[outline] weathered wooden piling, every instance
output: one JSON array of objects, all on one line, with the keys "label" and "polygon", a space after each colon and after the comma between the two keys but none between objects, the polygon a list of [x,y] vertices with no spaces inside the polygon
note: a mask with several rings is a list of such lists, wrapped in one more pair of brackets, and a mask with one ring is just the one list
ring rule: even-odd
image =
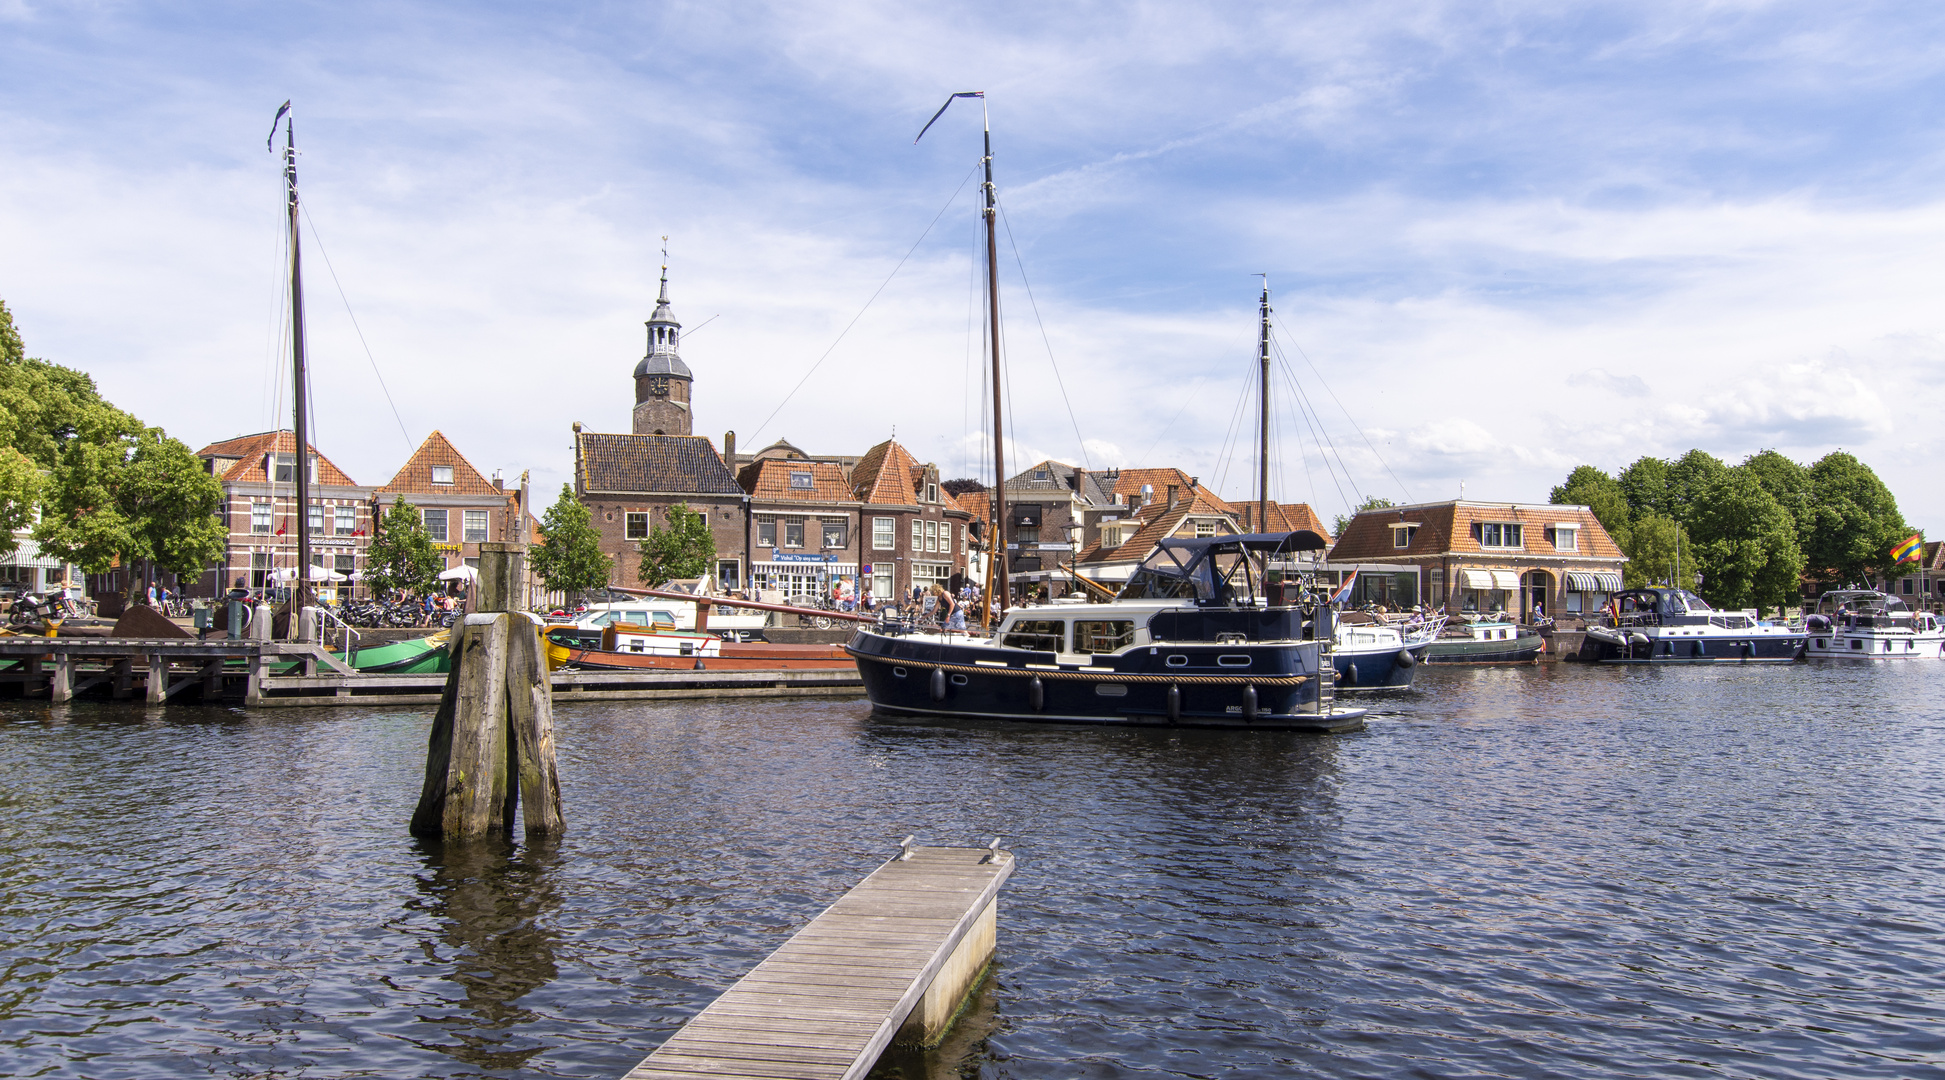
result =
[{"label": "weathered wooden piling", "polygon": [[552,692],[534,621],[508,610],[524,557],[519,544],[482,544],[480,581],[475,588],[480,610],[452,627],[451,667],[430,734],[424,785],[410,828],[414,836],[461,839],[514,830],[516,808],[522,809],[527,836],[556,835],[563,829],[552,728]]}]

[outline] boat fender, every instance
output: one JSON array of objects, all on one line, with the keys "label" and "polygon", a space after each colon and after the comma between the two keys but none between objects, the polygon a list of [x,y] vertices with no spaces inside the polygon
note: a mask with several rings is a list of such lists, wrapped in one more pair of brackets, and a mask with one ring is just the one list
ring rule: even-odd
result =
[{"label": "boat fender", "polygon": [[1178,685],[1171,684],[1166,695],[1166,704],[1168,720],[1172,723],[1179,723],[1181,716],[1181,693]]},{"label": "boat fender", "polygon": [[1358,669],[1354,663],[1347,666],[1344,679],[1342,684],[1346,686],[1356,686],[1358,682]]},{"label": "boat fender", "polygon": [[932,673],[930,681],[930,694],[933,701],[940,702],[945,700],[947,688],[947,676],[942,668],[935,668]]},{"label": "boat fender", "polygon": [[1627,640],[1630,645],[1636,647],[1649,645],[1649,638],[1644,634],[1637,632],[1627,635]]},{"label": "boat fender", "polygon": [[1044,685],[1041,677],[1035,676],[1032,680],[1029,687],[1029,705],[1036,712],[1043,711],[1045,706]]},{"label": "boat fender", "polygon": [[1246,685],[1243,690],[1242,705],[1243,715],[1246,721],[1253,721],[1257,718],[1259,706],[1259,700],[1256,688],[1252,685]]},{"label": "boat fender", "polygon": [[695,661],[693,669],[699,671],[706,670],[703,660],[699,657]]},{"label": "boat fender", "polygon": [[1411,669],[1418,662],[1416,657],[1407,649],[1402,649],[1396,654],[1395,661],[1396,665],[1403,669]]}]

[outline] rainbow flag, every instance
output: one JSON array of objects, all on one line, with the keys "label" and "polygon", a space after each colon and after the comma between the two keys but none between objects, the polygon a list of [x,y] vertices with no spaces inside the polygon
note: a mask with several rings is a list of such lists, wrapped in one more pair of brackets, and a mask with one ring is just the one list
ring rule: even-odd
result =
[{"label": "rainbow flag", "polygon": [[1915,534],[1892,549],[1890,554],[1894,564],[1901,564],[1907,562],[1922,562],[1923,556],[1923,541],[1921,535]]}]

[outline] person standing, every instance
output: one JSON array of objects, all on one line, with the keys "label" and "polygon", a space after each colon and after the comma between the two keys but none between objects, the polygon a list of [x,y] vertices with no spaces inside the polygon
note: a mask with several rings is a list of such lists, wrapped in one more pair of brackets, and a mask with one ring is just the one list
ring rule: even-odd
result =
[{"label": "person standing", "polygon": [[963,632],[966,628],[964,610],[963,606],[955,602],[950,593],[936,583],[933,588],[941,615],[941,621],[946,630]]}]

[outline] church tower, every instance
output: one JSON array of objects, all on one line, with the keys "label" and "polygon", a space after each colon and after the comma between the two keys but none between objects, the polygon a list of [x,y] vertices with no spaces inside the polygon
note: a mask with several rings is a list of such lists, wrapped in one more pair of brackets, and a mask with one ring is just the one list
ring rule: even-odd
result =
[{"label": "church tower", "polygon": [[680,324],[672,314],[668,295],[667,253],[664,247],[660,294],[656,308],[647,323],[648,352],[634,370],[635,390],[632,430],[634,434],[687,436],[692,434],[691,393],[692,373],[679,356],[678,343]]}]

